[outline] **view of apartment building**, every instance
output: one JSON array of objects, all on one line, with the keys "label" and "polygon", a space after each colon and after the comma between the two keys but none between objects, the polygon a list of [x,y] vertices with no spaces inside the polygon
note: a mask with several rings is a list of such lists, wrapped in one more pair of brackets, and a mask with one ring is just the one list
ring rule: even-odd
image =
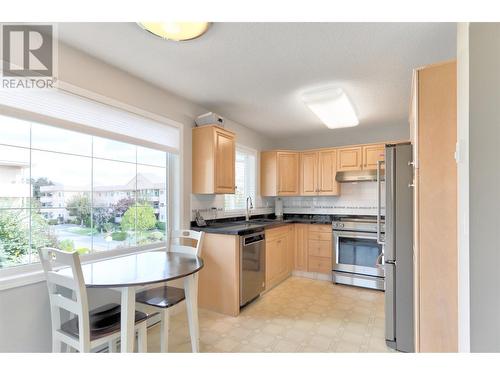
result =
[{"label": "view of apartment building", "polygon": [[[102,186],[95,186],[91,204],[95,207],[105,207],[110,208],[123,199],[132,199],[136,198],[138,203],[145,202],[153,207],[155,213],[156,219],[162,222],[166,222],[166,213],[165,209],[167,196],[166,197],[165,183],[159,180],[158,176],[146,173],[144,174],[139,174],[131,180],[126,185]],[[47,219],[56,219],[61,222],[65,222],[71,219],[70,213],[66,204],[76,196],[87,194],[88,196],[91,192],[85,191],[82,187],[66,186],[59,184],[55,184],[40,187],[41,214]],[[120,218],[115,218],[119,222]]]}]

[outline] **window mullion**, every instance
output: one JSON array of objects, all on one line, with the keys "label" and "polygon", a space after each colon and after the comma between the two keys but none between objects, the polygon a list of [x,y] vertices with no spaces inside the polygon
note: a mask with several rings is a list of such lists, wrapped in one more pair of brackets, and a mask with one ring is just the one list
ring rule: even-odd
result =
[{"label": "window mullion", "polygon": [[29,186],[30,190],[29,197],[29,204],[28,219],[29,221],[28,226],[29,234],[28,238],[29,248],[29,252],[28,263],[31,264],[33,259],[32,254],[32,208],[33,204],[32,199],[33,192],[32,171],[32,128],[31,130],[32,125],[30,122],[29,130],[30,128],[29,136],[30,140],[29,141],[30,146],[29,153]]},{"label": "window mullion", "polygon": [[90,191],[90,206],[91,204],[90,211],[90,230],[91,235],[90,252],[94,252],[94,225],[93,221],[94,215],[94,138],[92,135],[91,140],[91,173],[90,180],[91,178]]}]

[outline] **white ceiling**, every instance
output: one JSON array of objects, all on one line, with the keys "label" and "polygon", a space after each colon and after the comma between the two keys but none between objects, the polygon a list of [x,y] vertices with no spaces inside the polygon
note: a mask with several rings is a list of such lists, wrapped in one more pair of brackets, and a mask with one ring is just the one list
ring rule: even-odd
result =
[{"label": "white ceiling", "polygon": [[427,64],[454,58],[456,54],[456,25],[452,23],[214,23],[204,36],[196,40],[178,43],[165,41],[146,32],[134,23],[64,23],[59,25],[59,37],[64,42],[156,85],[273,138],[318,134],[332,135],[337,130],[329,130],[301,103],[300,94],[305,90],[326,85],[341,87],[346,91],[354,105],[361,124],[351,131],[371,130],[375,127],[406,127],[412,69]]}]

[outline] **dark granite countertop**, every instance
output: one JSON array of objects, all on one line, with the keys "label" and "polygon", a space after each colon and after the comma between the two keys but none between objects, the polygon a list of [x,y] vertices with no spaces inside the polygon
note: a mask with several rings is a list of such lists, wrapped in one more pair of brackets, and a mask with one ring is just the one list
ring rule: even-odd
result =
[{"label": "dark granite countertop", "polygon": [[209,220],[206,227],[198,227],[195,222],[191,222],[191,229],[211,233],[233,235],[244,235],[256,233],[268,229],[294,223],[317,224],[326,224],[331,225],[335,215],[305,215],[293,214],[289,215],[285,214],[283,218],[279,219],[272,215],[261,215],[252,217],[247,223],[244,217],[230,218],[215,220]]}]

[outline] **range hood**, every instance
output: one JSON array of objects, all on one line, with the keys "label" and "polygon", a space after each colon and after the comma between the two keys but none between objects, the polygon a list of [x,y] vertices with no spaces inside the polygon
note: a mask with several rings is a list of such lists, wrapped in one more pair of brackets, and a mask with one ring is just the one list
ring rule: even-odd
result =
[{"label": "range hood", "polygon": [[[352,182],[373,181],[377,181],[377,170],[360,170],[358,171],[344,171],[336,173],[336,181],[343,183],[346,182]],[[381,179],[384,180],[385,174],[383,168],[381,171]]]}]

